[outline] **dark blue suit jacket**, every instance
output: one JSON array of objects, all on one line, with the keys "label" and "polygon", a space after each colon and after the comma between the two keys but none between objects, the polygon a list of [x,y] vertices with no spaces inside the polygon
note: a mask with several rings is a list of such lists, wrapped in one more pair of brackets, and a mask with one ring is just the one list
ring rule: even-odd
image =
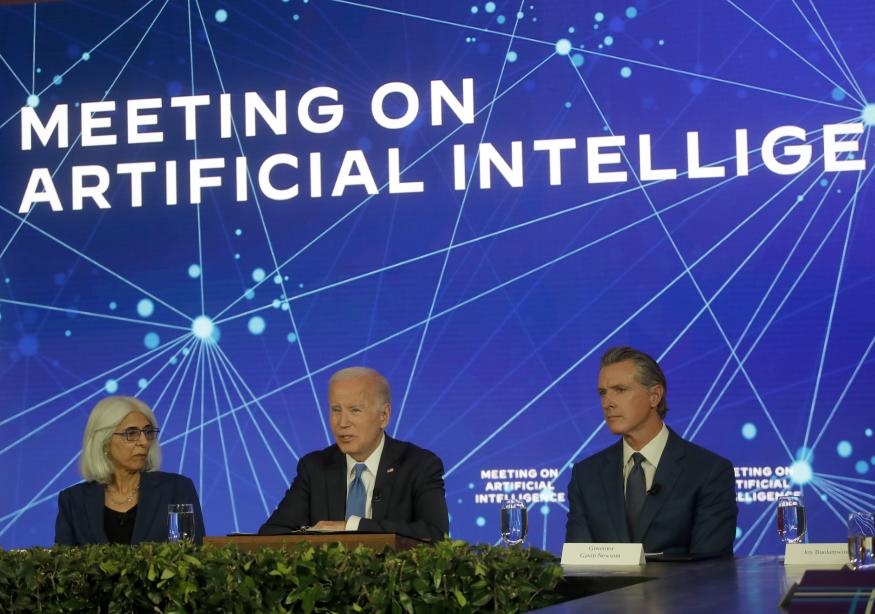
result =
[{"label": "dark blue suit jacket", "polygon": [[[688,554],[707,556],[732,555],[738,510],[736,502],[734,469],[729,461],[703,448],[684,440],[669,429],[669,437],[641,512],[636,532],[647,553]],[[575,464],[568,490],[570,508],[567,521],[566,543],[627,543],[631,541],[626,523],[621,441]]]},{"label": "dark blue suit jacket", "polygon": [[[395,533],[422,539],[439,540],[449,531],[449,525],[441,460],[433,453],[409,443],[393,439],[385,434],[385,442],[374,486],[372,500],[372,519],[362,518],[359,527],[359,531]],[[306,525],[310,526],[321,520],[345,520],[347,481],[346,457],[336,445],[308,454],[301,458],[297,467],[297,475],[277,508],[259,530],[259,534],[282,534]]]},{"label": "dark blue suit jacket", "polygon": [[[167,541],[167,527],[168,505],[172,503],[190,503],[194,505],[195,517],[196,543],[202,543],[205,530],[198,496],[193,483],[189,478],[178,474],[162,472],[145,472],[140,475],[139,499],[131,543]],[[104,529],[105,485],[95,482],[84,482],[60,491],[58,498],[58,515],[56,520],[55,543],[66,545],[102,544],[108,542]]]}]

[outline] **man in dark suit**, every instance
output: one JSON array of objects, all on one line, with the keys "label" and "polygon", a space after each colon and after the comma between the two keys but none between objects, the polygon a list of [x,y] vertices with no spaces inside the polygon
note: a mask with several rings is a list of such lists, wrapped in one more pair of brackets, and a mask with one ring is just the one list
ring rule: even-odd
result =
[{"label": "man in dark suit", "polygon": [[389,532],[429,540],[439,540],[449,532],[449,525],[441,460],[433,453],[409,443],[393,439],[384,433],[391,414],[390,388],[385,378],[375,370],[363,367],[352,367],[336,372],[329,381],[330,424],[336,443],[328,448],[305,455],[298,463],[297,474],[280,504],[259,530],[259,534],[279,534],[306,527],[315,530]]},{"label": "man in dark suit", "polygon": [[729,461],[682,438],[666,427],[663,420],[667,410],[665,376],[655,360],[643,352],[627,347],[609,349],[602,358],[598,384],[605,421],[611,432],[622,437],[621,441],[575,464],[568,490],[569,502],[566,536],[567,543],[642,543],[646,553],[662,553],[666,555],[720,556],[732,554],[737,515],[734,469]]}]

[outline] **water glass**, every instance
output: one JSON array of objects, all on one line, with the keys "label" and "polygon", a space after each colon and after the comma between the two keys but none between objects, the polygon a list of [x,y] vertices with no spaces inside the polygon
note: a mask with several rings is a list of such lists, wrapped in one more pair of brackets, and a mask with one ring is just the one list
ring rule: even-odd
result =
[{"label": "water glass", "polygon": [[783,496],[778,499],[777,506],[777,527],[779,536],[784,543],[799,543],[803,540],[806,529],[806,518],[804,505],[801,497],[797,496]]},{"label": "water glass", "polygon": [[168,507],[168,542],[193,542],[195,535],[195,525],[194,508],[193,504],[170,504]]},{"label": "water glass", "polygon": [[501,538],[505,545],[515,545],[521,543],[525,540],[527,533],[527,507],[523,501],[515,499],[506,499],[502,502],[500,514]]},{"label": "water glass", "polygon": [[850,567],[855,570],[875,570],[875,558],[873,558],[873,539],[875,539],[875,515],[871,512],[850,512],[848,518],[848,544],[850,563]]}]

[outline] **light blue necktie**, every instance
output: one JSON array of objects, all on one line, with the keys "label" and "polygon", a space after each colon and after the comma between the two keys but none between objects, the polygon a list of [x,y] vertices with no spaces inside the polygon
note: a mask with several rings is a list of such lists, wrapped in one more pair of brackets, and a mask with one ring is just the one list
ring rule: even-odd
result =
[{"label": "light blue necktie", "polygon": [[346,513],[346,519],[354,515],[364,519],[365,516],[365,510],[367,493],[363,482],[361,478],[362,473],[366,468],[365,463],[358,463],[354,466],[355,476],[349,488],[347,500]]}]

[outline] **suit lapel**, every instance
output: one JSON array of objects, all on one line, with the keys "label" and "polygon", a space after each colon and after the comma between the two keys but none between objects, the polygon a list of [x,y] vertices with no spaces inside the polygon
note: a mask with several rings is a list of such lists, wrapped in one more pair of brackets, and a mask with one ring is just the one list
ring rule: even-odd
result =
[{"label": "suit lapel", "polygon": [[102,484],[93,483],[88,486],[85,493],[86,521],[88,524],[88,533],[94,537],[97,543],[107,543],[108,539],[105,532],[104,524],[105,488]]},{"label": "suit lapel", "polygon": [[[154,534],[150,530],[153,523],[159,522],[166,523],[167,513],[166,509],[162,511],[157,509],[158,503],[155,490],[156,486],[154,476],[148,472],[141,472],[140,479],[138,506],[132,534],[132,543],[138,543],[145,540],[146,536]],[[167,530],[156,533],[161,535],[165,534]]]},{"label": "suit lapel", "polygon": [[655,473],[652,485],[659,485],[658,494],[646,497],[638,522],[638,534],[642,536],[642,542],[651,523],[661,508],[669,499],[681,472],[683,458],[685,454],[685,450],[682,439],[669,429],[669,437]]},{"label": "suit lapel", "polygon": [[388,502],[392,500],[392,494],[395,483],[395,478],[398,472],[398,464],[404,449],[403,445],[384,434],[385,441],[374,486],[371,503],[372,510],[371,517],[375,520],[384,520],[389,507]]},{"label": "suit lapel", "polygon": [[610,510],[619,510],[619,514],[608,512],[614,533],[617,537],[616,542],[629,542],[629,537],[625,517],[625,499],[622,468],[622,441],[609,448],[608,452],[603,458],[603,468],[601,472],[602,483],[605,495],[605,509]]},{"label": "suit lapel", "polygon": [[330,454],[325,473],[325,490],[327,498],[327,518],[333,520],[345,520],[347,490],[346,457],[335,445]]}]

